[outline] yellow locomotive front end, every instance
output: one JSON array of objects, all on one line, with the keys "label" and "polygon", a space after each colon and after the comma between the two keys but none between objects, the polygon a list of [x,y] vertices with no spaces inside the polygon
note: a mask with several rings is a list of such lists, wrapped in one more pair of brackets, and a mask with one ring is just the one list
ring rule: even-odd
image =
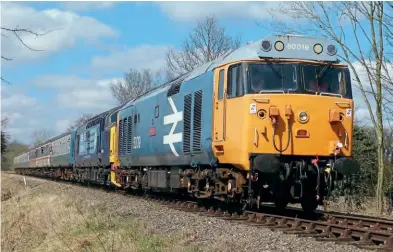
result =
[{"label": "yellow locomotive front end", "polygon": [[[337,62],[331,54],[336,53],[335,48],[315,39],[296,37],[277,37],[269,40],[271,50],[277,49],[275,55],[282,53],[282,57],[262,57],[256,60],[248,60],[233,62],[217,67],[215,77],[213,150],[221,165],[232,164],[234,170],[246,177],[240,189],[240,182],[228,185],[230,189],[248,193],[248,201],[254,199],[258,207],[260,202],[274,202],[279,207],[285,207],[288,202],[300,202],[304,210],[313,211],[322,200],[332,189],[333,181],[355,172],[359,169],[358,164],[352,158],[353,112],[354,105],[349,71],[346,66]],[[297,42],[293,44],[309,48],[308,55],[292,52],[285,54],[284,50],[289,48],[293,39]],[[327,60],[313,60],[313,54],[321,54],[325,45],[329,50]],[[283,46],[277,46],[277,41],[281,42]],[[262,41],[262,47],[267,46]]]}]

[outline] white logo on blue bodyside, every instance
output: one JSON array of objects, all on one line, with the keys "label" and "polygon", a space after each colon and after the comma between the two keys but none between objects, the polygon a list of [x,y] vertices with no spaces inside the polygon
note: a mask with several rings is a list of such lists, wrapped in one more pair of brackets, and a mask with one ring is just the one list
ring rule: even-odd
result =
[{"label": "white logo on blue bodyside", "polygon": [[170,124],[172,123],[173,124],[171,129],[168,135],[163,136],[163,142],[164,144],[168,144],[171,150],[175,156],[179,156],[173,144],[175,143],[182,142],[182,132],[174,134],[175,129],[178,123],[179,122],[183,120],[183,112],[181,111],[177,111],[177,109],[171,97],[168,97],[168,101],[173,112],[172,114],[165,116],[164,117],[164,125]]}]

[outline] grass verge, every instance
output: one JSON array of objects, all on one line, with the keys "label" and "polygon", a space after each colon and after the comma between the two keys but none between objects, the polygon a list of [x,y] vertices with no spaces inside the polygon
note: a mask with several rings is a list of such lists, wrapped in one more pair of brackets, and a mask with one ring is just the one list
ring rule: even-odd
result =
[{"label": "grass verge", "polygon": [[189,245],[187,236],[181,233],[171,236],[157,234],[149,227],[149,223],[143,222],[130,215],[121,215],[113,211],[105,200],[86,201],[79,195],[73,195],[72,186],[62,185],[55,187],[52,182],[49,187],[48,182],[39,182],[25,186],[22,177],[2,173],[1,179],[2,194],[1,201],[2,231],[1,245],[2,251],[91,251],[198,251],[198,247]]}]

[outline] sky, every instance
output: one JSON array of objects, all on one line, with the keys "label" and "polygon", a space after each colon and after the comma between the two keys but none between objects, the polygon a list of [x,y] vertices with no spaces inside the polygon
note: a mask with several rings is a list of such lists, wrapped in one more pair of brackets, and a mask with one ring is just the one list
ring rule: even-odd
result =
[{"label": "sky", "polygon": [[[19,26],[40,33],[52,31],[44,36],[22,36],[24,42],[30,47],[38,51],[32,51],[25,47],[11,34],[1,37],[1,46],[2,56],[11,57],[12,61],[1,61],[2,76],[11,84],[1,83],[1,114],[10,118],[6,129],[12,138],[23,143],[31,143],[33,132],[42,129],[49,129],[56,134],[64,132],[69,125],[82,114],[87,113],[96,114],[116,106],[117,102],[110,93],[109,84],[123,77],[124,72],[130,68],[159,70],[165,67],[165,54],[169,47],[179,49],[191,30],[196,26],[196,22],[213,13],[217,17],[220,25],[225,27],[230,36],[241,36],[243,43],[260,39],[271,33],[259,26],[255,22],[266,22],[271,19],[267,9],[277,6],[278,2],[1,2],[1,26],[12,28]],[[368,112],[359,96],[355,96],[355,101],[360,107],[358,116],[366,116]],[[275,17],[288,22],[288,17],[279,15]]]}]

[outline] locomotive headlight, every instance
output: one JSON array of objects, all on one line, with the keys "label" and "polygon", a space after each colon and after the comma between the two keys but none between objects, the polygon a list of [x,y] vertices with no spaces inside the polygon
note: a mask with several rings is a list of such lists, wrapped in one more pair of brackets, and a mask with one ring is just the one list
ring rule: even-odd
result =
[{"label": "locomotive headlight", "polygon": [[313,48],[315,53],[318,54],[322,53],[323,49],[322,45],[318,43],[319,44],[315,44]]},{"label": "locomotive headlight", "polygon": [[337,52],[337,48],[333,45],[328,45],[327,49],[327,53],[331,56],[334,56]]},{"label": "locomotive headlight", "polygon": [[277,41],[274,46],[277,51],[282,51],[284,48],[284,43],[281,41]]},{"label": "locomotive headlight", "polygon": [[299,113],[299,118],[300,122],[305,123],[303,122],[307,122],[309,118],[307,113],[303,111]]},{"label": "locomotive headlight", "polygon": [[266,52],[270,51],[271,49],[271,45],[270,41],[265,40],[261,43],[263,44],[261,45],[263,50]]}]

